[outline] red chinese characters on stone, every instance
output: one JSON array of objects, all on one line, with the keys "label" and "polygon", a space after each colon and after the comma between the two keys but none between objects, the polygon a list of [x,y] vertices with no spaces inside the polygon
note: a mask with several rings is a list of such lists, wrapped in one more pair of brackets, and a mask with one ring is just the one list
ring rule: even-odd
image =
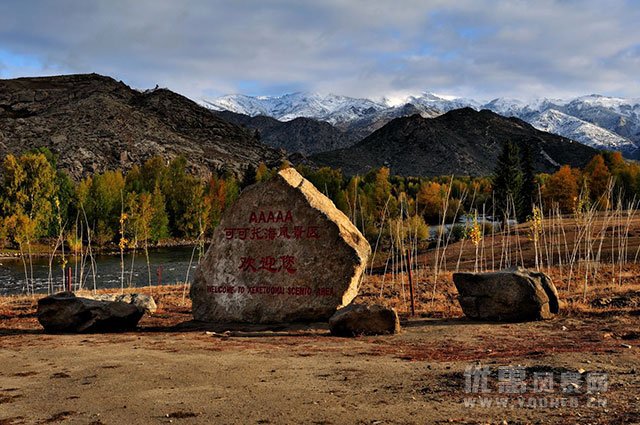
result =
[{"label": "red chinese characters on stone", "polygon": [[295,256],[284,255],[279,257],[267,256],[259,258],[249,257],[241,257],[241,263],[239,267],[240,271],[255,273],[253,272],[265,271],[271,273],[283,272],[285,273],[294,274],[297,270],[295,266]]},{"label": "red chinese characters on stone", "polygon": [[239,268],[240,269],[244,271],[248,271],[255,272],[259,269],[256,266],[256,262],[254,258],[250,257],[242,257],[241,260],[241,264]]},{"label": "red chinese characters on stone", "polygon": [[320,237],[319,232],[319,227],[317,226],[308,226],[307,229],[306,234],[306,238],[309,239],[317,239]]},{"label": "red chinese characters on stone", "polygon": [[279,230],[278,236],[276,237],[286,239],[290,239],[291,237],[289,233],[289,228],[287,227],[281,227]]},{"label": "red chinese characters on stone", "polygon": [[[261,211],[257,212],[252,212],[249,217],[249,227],[224,228],[224,238],[230,240],[234,239],[243,240],[266,240],[271,241],[281,239],[316,239],[320,238],[320,231],[318,226],[309,226],[293,225],[293,217],[291,211]],[[265,227],[260,225],[265,223]]]},{"label": "red chinese characters on stone", "polygon": [[288,273],[291,274],[295,273],[297,269],[295,267],[295,257],[291,256],[281,256],[280,259],[282,262],[282,269]]},{"label": "red chinese characters on stone", "polygon": [[267,240],[271,241],[279,239],[292,239],[296,240],[305,239],[320,239],[320,232],[318,226],[293,226],[289,227],[255,227],[233,228],[224,228],[224,238],[229,240],[233,239],[246,240]]},{"label": "red chinese characters on stone", "polygon": [[263,257],[260,259],[261,267],[260,265],[260,270],[264,270],[273,273],[280,271],[280,268],[276,266],[277,260],[276,258],[271,256],[266,256],[268,257]]},{"label": "red chinese characters on stone", "polygon": [[238,231],[238,239],[244,240],[247,239],[247,238],[249,234],[249,228],[239,228]]}]

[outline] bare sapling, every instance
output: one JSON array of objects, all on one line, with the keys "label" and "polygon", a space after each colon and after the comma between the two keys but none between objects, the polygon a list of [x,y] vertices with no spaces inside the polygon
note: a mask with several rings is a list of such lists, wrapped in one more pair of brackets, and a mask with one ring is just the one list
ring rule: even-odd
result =
[{"label": "bare sapling", "polygon": [[379,228],[379,230],[374,247],[373,253],[371,257],[370,267],[369,274],[373,274],[373,268],[376,257],[382,236],[385,225],[387,220],[388,206],[391,199],[391,195],[389,195],[384,207]]},{"label": "bare sapling", "polygon": [[86,227],[87,233],[87,256],[89,260],[91,268],[93,285],[93,291],[95,295],[97,288],[97,265],[92,250],[92,238],[91,238],[93,230],[90,226],[86,212],[82,203],[80,205],[80,209],[83,215],[84,223]]},{"label": "bare sapling", "polygon": [[125,223],[129,216],[124,212],[124,206],[123,193],[121,190],[121,212],[119,222],[120,226],[119,230],[120,236],[119,244],[121,273],[121,292],[124,293],[125,270],[124,259],[124,251],[127,245],[127,240],[125,237]]},{"label": "bare sapling", "polygon": [[[516,224],[514,227],[514,232],[516,243],[516,248],[515,265],[517,268],[518,262],[518,254],[520,257],[520,264],[524,267],[524,260],[522,246],[520,238],[520,227],[516,220]],[[512,207],[514,214],[514,218],[517,218],[516,210],[515,201],[513,197],[511,197]]]}]

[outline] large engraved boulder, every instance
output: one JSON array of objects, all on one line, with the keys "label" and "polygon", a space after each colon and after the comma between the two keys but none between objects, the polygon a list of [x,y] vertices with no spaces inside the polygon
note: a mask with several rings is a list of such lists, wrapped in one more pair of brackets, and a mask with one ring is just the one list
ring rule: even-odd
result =
[{"label": "large engraved boulder", "polygon": [[281,171],[271,179],[245,189],[235,204],[226,211],[214,233],[212,243],[196,271],[190,293],[194,319],[202,321],[226,322],[271,323],[301,321],[324,321],[331,317],[338,308],[349,304],[355,296],[370,253],[369,243],[351,222],[332,202],[291,167]]},{"label": "large engraved boulder", "polygon": [[520,321],[548,319],[559,311],[559,300],[557,291],[551,280],[545,273],[518,268],[486,273],[453,273],[454,283],[459,293],[459,301],[463,311],[466,316],[473,319],[506,321]]}]

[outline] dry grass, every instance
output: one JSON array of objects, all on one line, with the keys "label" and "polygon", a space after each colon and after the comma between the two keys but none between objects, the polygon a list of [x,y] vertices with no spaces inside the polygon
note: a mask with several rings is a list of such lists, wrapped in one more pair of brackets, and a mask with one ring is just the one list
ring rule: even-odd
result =
[{"label": "dry grass", "polygon": [[[637,314],[640,310],[640,266],[634,260],[640,249],[640,217],[634,217],[624,225],[615,225],[610,213],[597,213],[592,216],[591,226],[595,235],[600,235],[602,239],[593,238],[600,251],[597,260],[587,261],[577,254],[571,267],[563,260],[572,254],[572,248],[580,238],[581,224],[573,217],[544,219],[542,229],[548,237],[546,251],[555,250],[555,261],[542,261],[540,269],[550,275],[558,290],[564,304],[560,314],[567,315],[614,314]],[[462,317],[462,312],[457,300],[457,292],[452,280],[453,271],[472,271],[480,264],[480,270],[491,270],[491,266],[497,267],[502,246],[508,246],[517,251],[510,255],[518,260],[517,265],[534,266],[535,249],[526,224],[511,227],[509,232],[485,236],[481,251],[467,240],[449,244],[436,250],[420,251],[414,242],[409,241],[415,259],[412,265],[415,299],[416,315],[424,317],[447,318]],[[396,308],[404,316],[410,312],[409,284],[406,261],[396,253],[394,261],[385,261],[393,252],[378,250],[375,262],[361,285],[359,300],[370,303],[379,303]],[[143,320],[145,324],[153,326],[167,326],[191,319],[191,304],[184,285],[155,287],[125,288],[123,292],[138,292],[154,296],[159,308],[156,314]],[[0,318],[4,324],[12,322],[12,327],[37,327],[35,317],[38,295],[32,296],[0,296]],[[625,227],[624,245],[615,239]],[[552,245],[562,233],[561,244]],[[436,255],[438,272],[434,273]],[[98,294],[115,290],[98,290]],[[475,255],[483,256],[479,262]]]},{"label": "dry grass", "polygon": [[[577,287],[566,291],[564,283],[553,270],[550,274],[558,287],[560,297],[563,303],[560,314],[563,316],[640,315],[640,265],[629,265],[625,271],[625,282],[622,286],[612,282],[614,273],[607,271],[601,272],[599,281],[590,283],[586,301],[583,297],[582,289]],[[425,273],[426,279],[415,283],[415,297],[416,315],[420,317],[443,318],[455,318],[463,315],[457,300],[457,292],[452,282],[452,272],[444,272],[439,277],[438,290],[434,298],[432,292],[432,275]],[[191,302],[189,298],[182,300],[184,285],[124,289],[126,292],[137,292],[153,295],[159,308],[153,316],[146,315],[140,324],[147,327],[170,327],[191,320]],[[408,284],[405,279],[404,287],[400,281],[393,283],[390,276],[373,275],[368,277],[362,284],[358,298],[361,302],[382,304],[396,308],[403,318],[410,315],[410,304]],[[37,307],[37,300],[44,295],[28,296],[0,296],[0,320],[4,329],[40,329],[35,314]],[[110,292],[101,289],[99,293]]]},{"label": "dry grass", "polygon": [[[625,260],[630,263],[636,260],[636,254],[640,248],[640,216],[635,216],[630,219],[628,231],[626,237],[618,235],[621,226],[617,226],[611,216],[603,212],[594,213],[593,220],[590,224],[592,231],[592,243],[594,250],[600,249],[599,263],[610,263],[619,259],[619,239],[623,238],[626,245],[624,252]],[[526,267],[535,267],[535,252],[534,243],[530,235],[530,226],[528,222],[512,227],[508,233],[496,233],[494,237],[490,234],[484,236],[484,250],[480,254],[482,267],[488,269],[499,264],[503,244],[513,248],[512,257],[520,263],[523,259]],[[571,255],[576,243],[581,243],[580,238],[581,225],[574,217],[563,215],[561,224],[551,219],[543,220],[543,230],[545,237],[546,245],[541,247],[543,258],[542,268],[546,269],[548,264],[547,257],[547,251],[552,265],[559,265],[559,260]],[[466,271],[473,270],[476,257],[476,250],[474,245],[468,241],[452,243],[447,248],[445,259],[445,267],[450,270],[456,267],[460,257],[459,268]],[[433,264],[435,251],[431,250],[420,253],[417,259],[417,264]],[[382,256],[378,256],[376,267],[381,267]],[[584,253],[582,245],[578,254]],[[563,262],[563,266],[567,266],[567,262]],[[576,262],[580,259],[578,255]]]},{"label": "dry grass", "polygon": [[[586,300],[583,296],[583,289],[576,286],[567,291],[567,277],[559,279],[559,270],[552,268],[549,274],[557,287],[560,297],[564,304],[560,313],[564,315],[585,314],[601,314],[608,311],[612,313],[640,312],[640,265],[628,264],[625,269],[625,275],[622,286],[617,283],[617,270],[612,272],[610,266],[604,266],[597,281],[591,281],[588,287]],[[424,278],[415,283],[415,298],[416,314],[423,317],[452,318],[462,316],[462,311],[457,301],[458,294],[452,280],[453,271],[440,274],[436,296],[432,297],[432,275],[425,273]],[[410,302],[408,281],[390,282],[391,276],[373,275],[366,278],[361,288],[359,298],[366,302],[375,302],[396,308],[402,315],[408,315],[410,311]],[[614,298],[614,302],[608,301]]]},{"label": "dry grass", "polygon": [[[598,300],[613,297],[636,299],[640,286],[640,268],[637,262],[640,252],[640,217],[635,209],[623,210],[619,209],[604,212],[592,211],[570,216],[552,215],[539,220],[537,240],[532,237],[532,222],[509,226],[504,232],[488,233],[479,241],[462,240],[451,244],[447,238],[433,250],[417,249],[418,243],[410,238],[406,245],[412,247],[414,261],[411,267],[414,280],[416,310],[421,316],[440,317],[459,317],[462,313],[456,300],[457,292],[451,279],[454,271],[490,271],[515,266],[537,268],[551,276],[565,305],[563,310],[565,314],[600,314],[603,310],[634,311],[638,306],[632,302],[619,302],[615,305]],[[392,306],[403,312],[410,312],[408,272],[406,261],[402,261],[399,250],[392,245],[390,249],[378,249],[362,288],[360,297]]]},{"label": "dry grass", "polygon": [[[626,263],[621,271],[617,265],[602,264],[596,278],[589,281],[586,299],[582,288],[578,285],[568,286],[569,278],[566,272],[557,267],[543,270],[551,276],[564,303],[562,314],[601,314],[608,311],[621,313],[640,311],[640,265],[633,263]],[[452,280],[453,270],[442,271],[438,276],[437,289],[434,293],[434,276],[429,267],[419,267],[413,272],[416,315],[424,317],[448,318],[461,317],[462,312],[457,301],[457,292]],[[363,302],[382,304],[396,308],[401,314],[406,315],[410,312],[409,282],[405,272],[367,275],[360,288],[358,299]],[[158,305],[158,312],[153,316],[145,319],[151,324],[161,326],[174,324],[191,319],[191,303],[188,297],[182,298],[185,290],[184,284],[158,287],[125,288],[124,292],[136,292],[152,295]],[[38,300],[42,295],[31,296],[16,295],[0,297],[0,318],[4,323],[30,327],[35,325],[35,312]],[[103,289],[96,292],[106,293],[114,290]],[[79,291],[77,295],[87,294],[91,291]]]}]

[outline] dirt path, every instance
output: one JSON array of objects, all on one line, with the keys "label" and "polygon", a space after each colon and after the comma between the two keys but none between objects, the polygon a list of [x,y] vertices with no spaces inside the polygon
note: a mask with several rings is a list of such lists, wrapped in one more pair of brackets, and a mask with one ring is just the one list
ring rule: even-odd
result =
[{"label": "dirt path", "polygon": [[[143,319],[141,331],[121,334],[44,335],[33,322],[23,327],[0,325],[0,424],[66,423],[71,424],[149,424],[162,423],[195,424],[215,423],[248,424],[356,424],[491,423],[564,423],[582,422],[608,424],[640,422],[640,348],[638,315],[574,319],[562,317],[552,321],[518,324],[485,324],[459,320],[417,320],[406,323],[404,332],[398,336],[348,339],[332,338],[322,326],[281,328],[272,332],[253,329],[235,330],[225,335],[220,327],[215,333],[194,326],[160,327],[150,318]],[[515,394],[499,393],[499,366],[525,366],[527,393]],[[465,390],[465,369],[478,361],[489,368],[488,394]],[[586,394],[588,373],[606,372],[608,388],[600,393]],[[555,382],[551,393],[533,393],[533,374],[550,372]],[[578,394],[564,394],[559,387],[562,373],[579,373]],[[565,406],[543,407],[539,404],[564,399]],[[481,396],[484,403],[507,403],[506,407],[479,407]]]}]

